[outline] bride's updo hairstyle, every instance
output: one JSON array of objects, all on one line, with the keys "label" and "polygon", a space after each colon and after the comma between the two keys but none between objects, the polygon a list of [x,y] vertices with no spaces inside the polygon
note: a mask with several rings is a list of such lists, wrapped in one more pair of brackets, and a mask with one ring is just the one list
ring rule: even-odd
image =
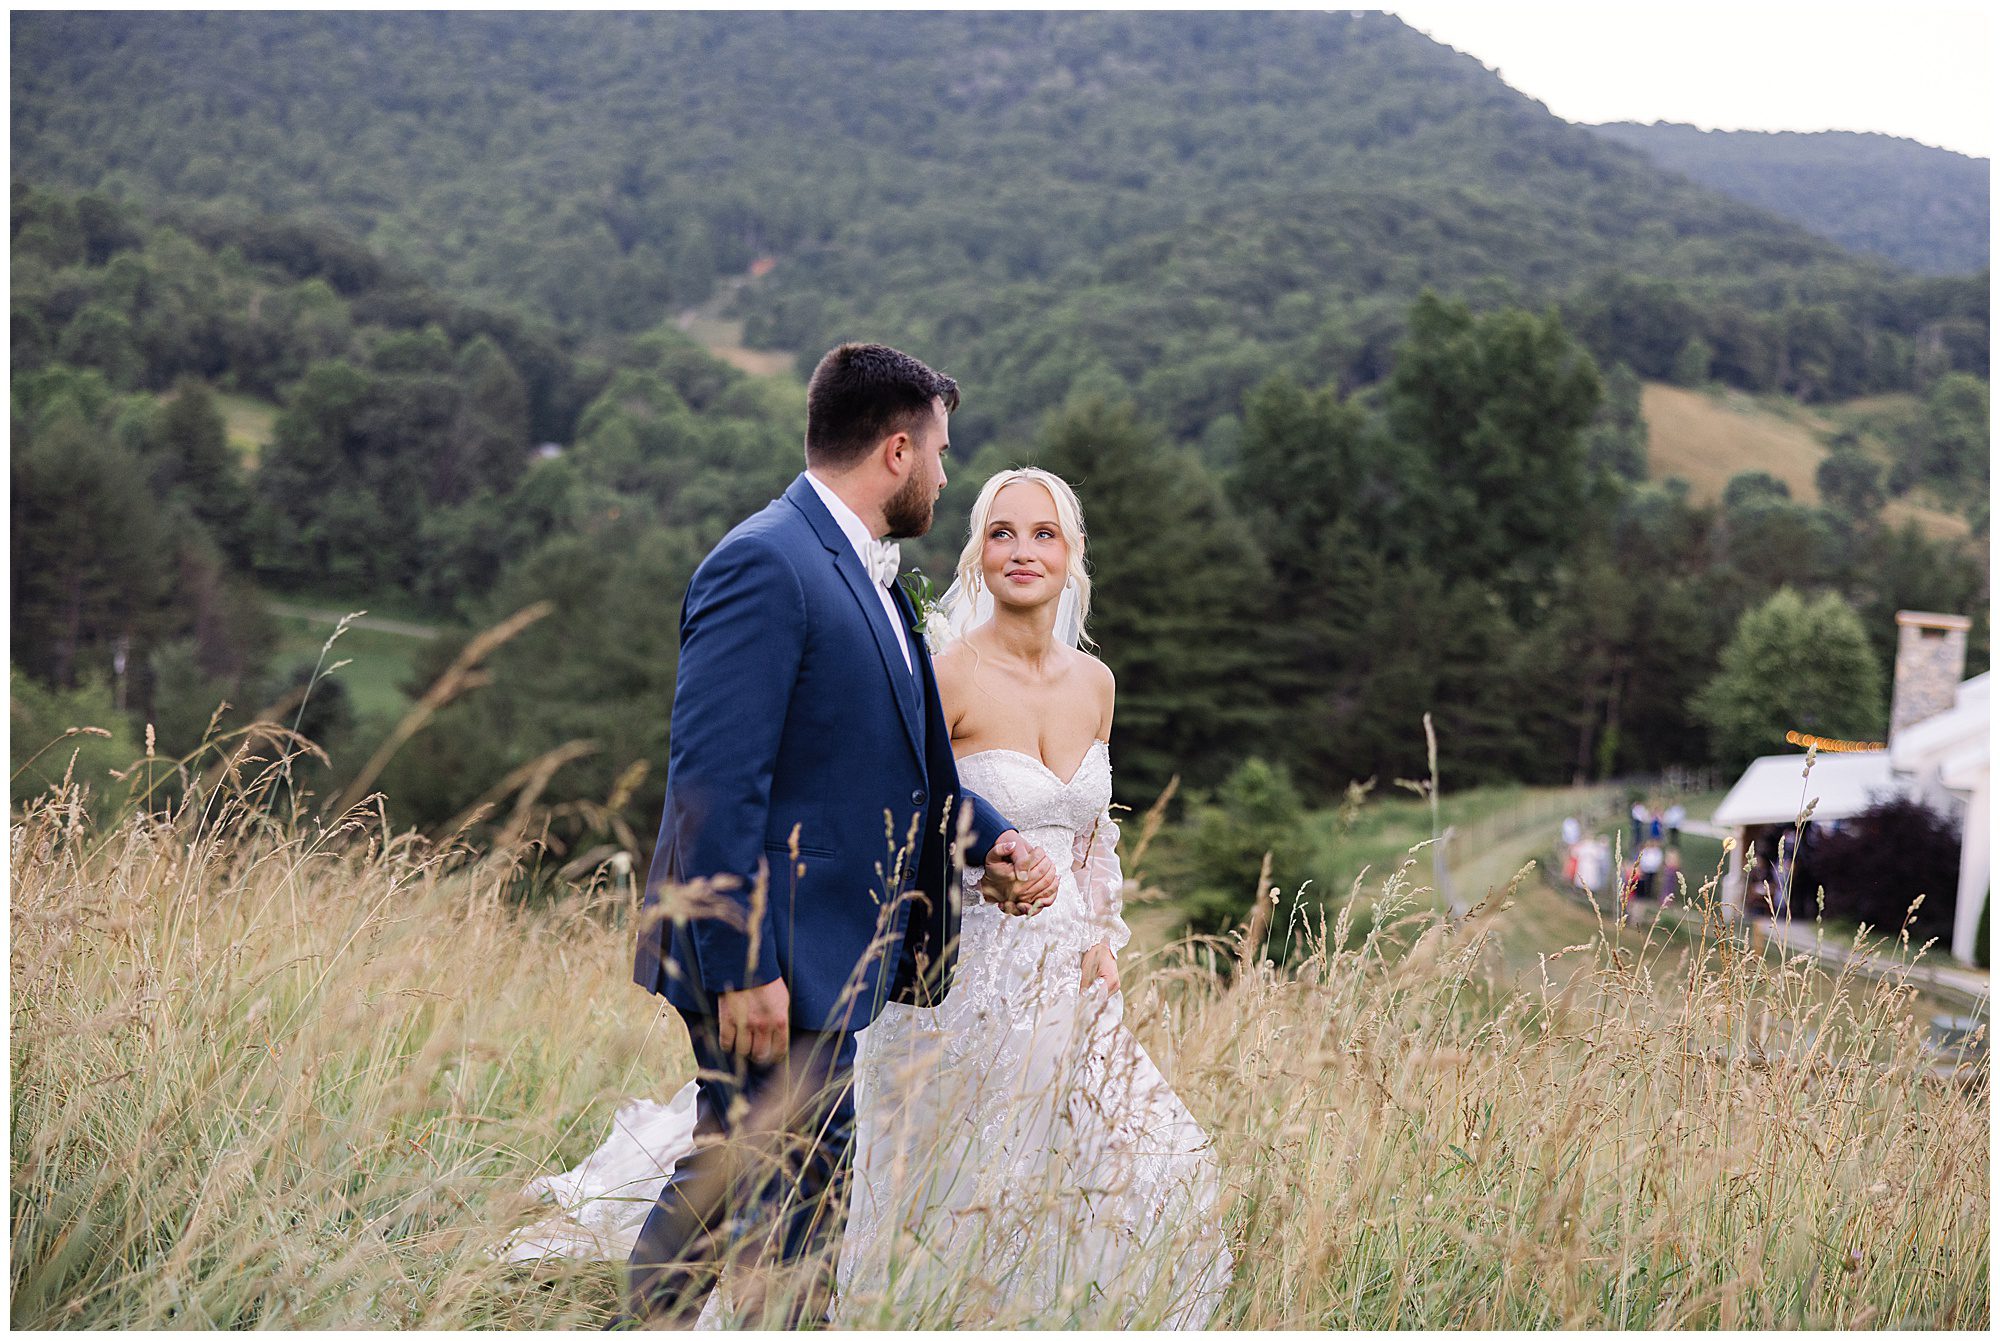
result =
[{"label": "bride's updo hairstyle", "polygon": [[1075,592],[1079,646],[1094,645],[1086,632],[1091,598],[1091,579],[1086,558],[1086,532],[1082,521],[1080,504],[1070,485],[1058,476],[1037,466],[1002,470],[989,479],[982,488],[972,508],[968,539],[956,567],[956,577],[964,592],[979,593],[983,588],[982,555],[986,533],[998,493],[1009,484],[1025,481],[1040,483],[1053,499],[1058,526],[1068,548],[1068,568],[1064,587]]}]

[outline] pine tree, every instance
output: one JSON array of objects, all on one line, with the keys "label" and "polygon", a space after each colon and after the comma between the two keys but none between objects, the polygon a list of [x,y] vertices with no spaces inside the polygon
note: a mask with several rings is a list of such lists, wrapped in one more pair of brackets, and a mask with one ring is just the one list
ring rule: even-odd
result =
[{"label": "pine tree", "polygon": [[511,489],[529,463],[529,406],[524,382],[504,353],[489,337],[481,336],[470,342],[458,356],[456,411],[433,464],[429,492],[435,503],[459,504],[484,489],[501,494]]},{"label": "pine tree", "polygon": [[224,551],[240,561],[248,557],[244,529],[250,498],[240,463],[227,441],[226,423],[207,388],[199,382],[186,382],[160,408],[145,435],[151,484],[156,496],[183,509],[209,531]]},{"label": "pine tree", "polygon": [[1578,518],[1589,498],[1584,436],[1600,398],[1600,380],[1591,358],[1571,339],[1554,313],[1539,317],[1515,309],[1475,318],[1463,303],[1447,304],[1427,292],[1412,308],[1410,330],[1387,385],[1386,408],[1389,431],[1417,459],[1427,498],[1414,520],[1420,528],[1424,562],[1447,580],[1472,579],[1498,590],[1517,619],[1533,609],[1535,595],[1579,539]]},{"label": "pine tree", "polygon": [[91,675],[112,673],[121,646],[129,657],[158,631],[170,593],[171,539],[160,508],[148,492],[143,464],[103,430],[72,414],[62,414],[42,429],[17,439],[11,462],[12,658],[39,679],[62,688],[74,687]]},{"label": "pine tree", "polygon": [[1286,376],[1270,378],[1247,398],[1238,464],[1229,481],[1229,496],[1255,535],[1271,569],[1271,582],[1256,607],[1263,622],[1264,678],[1283,717],[1264,748],[1293,769],[1310,794],[1320,798],[1337,794],[1351,777],[1354,756],[1332,727],[1341,701],[1352,692],[1337,658],[1339,584],[1346,582],[1374,546],[1389,543],[1397,480],[1385,452],[1369,452],[1364,415],[1329,388],[1311,393]]},{"label": "pine tree", "polygon": [[1110,403],[1094,397],[1072,403],[1048,422],[1030,454],[1032,461],[1071,482],[1082,504],[1094,584],[1090,632],[1119,681],[1114,743],[1123,800],[1143,806],[1177,773],[1196,785],[1217,781],[1269,725],[1270,638],[1257,617],[1269,577],[1257,547],[1209,474],[1187,452],[1169,445],[1159,430],[1139,421],[1130,402]]}]

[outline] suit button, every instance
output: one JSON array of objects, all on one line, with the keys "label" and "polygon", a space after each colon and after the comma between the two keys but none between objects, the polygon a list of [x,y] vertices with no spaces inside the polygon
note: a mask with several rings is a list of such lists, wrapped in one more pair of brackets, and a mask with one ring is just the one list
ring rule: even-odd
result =
[{"label": "suit button", "polygon": [[922,789],[917,789],[912,794],[912,803],[920,807],[926,804],[927,800],[927,793]]}]

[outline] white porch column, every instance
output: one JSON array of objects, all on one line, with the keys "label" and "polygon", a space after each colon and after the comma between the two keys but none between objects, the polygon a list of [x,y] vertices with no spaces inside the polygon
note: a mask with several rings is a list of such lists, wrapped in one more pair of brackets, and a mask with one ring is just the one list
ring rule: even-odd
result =
[{"label": "white porch column", "polygon": [[1722,920],[1727,924],[1733,925],[1743,920],[1745,900],[1745,875],[1743,854],[1746,832],[1739,827],[1732,832],[1733,841],[1728,854],[1728,863],[1721,887]]},{"label": "white porch column", "polygon": [[1953,958],[1961,964],[1975,963],[1977,935],[1981,913],[1990,896],[1990,774],[1981,769],[1964,814],[1959,878],[1951,950]]}]

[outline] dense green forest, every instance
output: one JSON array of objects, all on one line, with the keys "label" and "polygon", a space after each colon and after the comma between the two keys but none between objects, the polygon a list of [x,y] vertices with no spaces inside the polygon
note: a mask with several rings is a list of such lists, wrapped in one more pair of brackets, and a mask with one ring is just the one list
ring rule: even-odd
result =
[{"label": "dense green forest", "polygon": [[1839,131],[1812,132],[1704,131],[1688,124],[1622,122],[1591,126],[1595,133],[1643,151],[1663,166],[1730,196],[1767,209],[1855,251],[1878,256],[1922,275],[1966,275],[1989,269],[1990,162],[1893,136]]},{"label": "dense green forest", "polygon": [[841,337],[899,339],[990,390],[961,427],[970,444],[1026,435],[1079,384],[1136,398],[1180,438],[1206,437],[1216,459],[1228,453],[1242,397],[1272,369],[1351,388],[1379,381],[1409,305],[1428,286],[1485,308],[1558,301],[1595,358],[1663,378],[1692,343],[1729,384],[1816,399],[1909,388],[1939,368],[1986,372],[1986,283],[1910,277],[1656,166],[1644,155],[1556,119],[1481,66],[1383,14],[94,14],[15,16],[12,137],[16,176],[236,217],[272,214],[324,219],[439,286],[584,332],[648,330],[765,256],[776,268],[739,295],[751,344],[811,358]]},{"label": "dense green forest", "polygon": [[[135,751],[149,723],[164,760],[263,710],[329,747],[301,784],[338,796],[393,725],[275,635],[271,595],[403,611],[442,628],[414,659],[411,695],[451,668],[479,632],[526,608],[548,610],[456,679],[459,689],[377,776],[397,822],[443,827],[476,803],[532,790],[570,852],[651,833],[661,797],[680,596],[703,552],[799,469],[804,399],[798,378],[748,376],[679,333],[678,311],[733,300],[752,341],[812,358],[837,338],[886,338],[962,379],[955,448],[969,453],[914,564],[945,573],[981,476],[1027,460],[1061,471],[1083,495],[1099,585],[1095,632],[1120,679],[1119,798],[1143,806],[1176,774],[1191,812],[1255,832],[1358,781],[1424,774],[1423,714],[1435,715],[1450,784],[1608,777],[1728,761],[1780,745],[1737,735],[1738,708],[1706,690],[1742,619],[1791,594],[1837,594],[1885,671],[1898,607],[1974,613],[1973,669],[1987,662],[1984,508],[1970,507],[1971,544],[1884,521],[1884,499],[1910,488],[1983,499],[1988,458],[1985,281],[1911,277],[1671,175],[1541,111],[1479,67],[1380,15],[31,15],[13,17],[12,524],[15,761],[73,723],[110,724]],[[1711,506],[1648,471],[1641,379],[1728,385],[1822,401],[1899,391],[1895,430],[1832,442],[1817,504],[1747,471]],[[1884,718],[1864,678],[1843,702],[1792,704],[1802,724]],[[274,417],[254,451],[232,441],[227,412],[248,404]]]}]

